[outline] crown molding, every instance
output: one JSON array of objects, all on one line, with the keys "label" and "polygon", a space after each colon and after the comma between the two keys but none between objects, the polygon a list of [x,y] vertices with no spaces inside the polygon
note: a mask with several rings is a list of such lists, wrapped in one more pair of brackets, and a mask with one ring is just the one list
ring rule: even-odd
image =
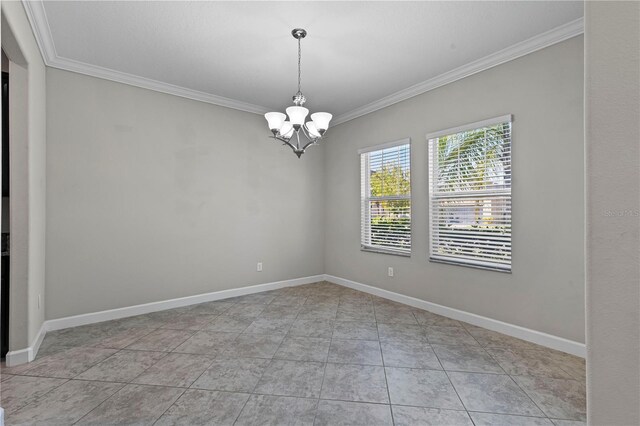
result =
[{"label": "crown molding", "polygon": [[46,65],[56,68],[87,75],[159,92],[165,93],[198,101],[247,112],[261,115],[271,111],[268,108],[261,106],[203,92],[171,84],[126,73],[65,58],[57,57]]},{"label": "crown molding", "polygon": [[32,1],[22,0],[25,11],[44,61],[47,66],[53,59],[57,57],[57,54],[46,15],[43,1]]},{"label": "crown molding", "polygon": [[333,120],[333,125],[340,124],[411,98],[437,88],[526,55],[584,33],[584,19],[580,18],[546,32],[540,34],[482,58],[459,67],[435,77],[419,83],[370,103],[340,115]]},{"label": "crown molding", "polygon": [[266,107],[187,88],[155,80],[126,73],[95,65],[88,64],[59,56],[56,51],[47,17],[42,0],[32,1],[22,0],[23,5],[44,61],[47,66],[126,84],[142,88],[203,102],[256,114],[264,114],[271,110]]},{"label": "crown molding", "polygon": [[[23,5],[44,61],[47,66],[105,79],[151,90],[256,114],[264,114],[270,110],[266,107],[191,89],[110,69],[77,61],[59,56],[56,51],[51,32],[42,0],[22,0]],[[461,79],[579,35],[584,32],[584,19],[580,18],[568,23],[447,72],[335,117],[332,124],[337,125],[389,106]]]}]

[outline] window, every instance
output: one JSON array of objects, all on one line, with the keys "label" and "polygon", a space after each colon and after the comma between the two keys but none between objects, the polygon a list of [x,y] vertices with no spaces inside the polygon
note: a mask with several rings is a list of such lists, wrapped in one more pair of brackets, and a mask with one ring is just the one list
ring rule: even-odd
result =
[{"label": "window", "polygon": [[410,256],[411,248],[411,196],[410,173],[410,140],[406,139],[366,149],[360,151],[361,165],[361,246],[362,250]]},{"label": "window", "polygon": [[430,208],[430,260],[511,272],[511,116],[509,115],[428,135],[430,182],[429,188]]}]

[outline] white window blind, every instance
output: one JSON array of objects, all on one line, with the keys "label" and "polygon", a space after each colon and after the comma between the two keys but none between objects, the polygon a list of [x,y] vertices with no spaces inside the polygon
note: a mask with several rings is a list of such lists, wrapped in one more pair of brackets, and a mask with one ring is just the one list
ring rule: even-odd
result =
[{"label": "white window blind", "polygon": [[360,151],[361,163],[361,246],[363,250],[403,255],[411,255],[411,196],[410,173],[410,141],[407,139]]},{"label": "white window blind", "polygon": [[510,115],[428,135],[430,182],[429,188],[430,202],[430,260],[452,263],[511,272],[511,221],[511,117]]}]

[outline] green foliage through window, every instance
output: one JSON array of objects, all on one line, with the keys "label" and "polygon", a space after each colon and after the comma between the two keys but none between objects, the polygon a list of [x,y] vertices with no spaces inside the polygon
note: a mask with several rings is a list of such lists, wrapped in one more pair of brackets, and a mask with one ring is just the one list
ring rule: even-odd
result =
[{"label": "green foliage through window", "polygon": [[406,144],[362,154],[361,160],[362,164],[362,245],[365,249],[384,250],[403,253],[410,253],[411,245],[411,213],[410,152],[410,145]]},{"label": "green foliage through window", "polygon": [[436,259],[506,270],[511,270],[511,121],[504,121],[435,138],[429,140],[430,173],[431,259]]}]

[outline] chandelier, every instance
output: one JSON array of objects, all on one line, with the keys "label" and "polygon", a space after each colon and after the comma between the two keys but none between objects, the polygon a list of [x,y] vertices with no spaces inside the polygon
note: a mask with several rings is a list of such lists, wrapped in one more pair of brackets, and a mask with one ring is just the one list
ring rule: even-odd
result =
[{"label": "chandelier", "polygon": [[[298,42],[298,91],[292,98],[294,105],[286,108],[286,114],[278,112],[270,112],[265,114],[269,128],[274,135],[270,137],[282,142],[290,147],[299,159],[308,146],[315,145],[321,140],[329,126],[329,123],[332,118],[332,114],[324,112],[319,112],[311,114],[311,121],[304,122],[310,111],[302,105],[307,101],[301,90],[301,39],[307,35],[306,30],[297,28],[291,31],[293,36]],[[301,142],[301,132],[302,130],[303,141],[306,138],[305,142]]]}]

